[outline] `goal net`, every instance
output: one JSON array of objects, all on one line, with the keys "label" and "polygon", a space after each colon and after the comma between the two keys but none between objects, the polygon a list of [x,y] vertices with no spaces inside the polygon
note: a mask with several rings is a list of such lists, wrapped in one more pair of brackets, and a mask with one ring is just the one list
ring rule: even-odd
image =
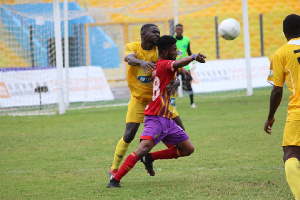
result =
[{"label": "goal net", "polygon": [[[75,2],[69,2],[65,4],[57,2],[58,7],[55,8],[53,2],[25,1],[15,1],[11,2],[3,2],[0,7],[1,11],[0,26],[0,45],[1,49],[0,56],[0,110],[1,114],[47,114],[64,113],[66,108],[84,107],[89,106],[94,102],[110,100],[114,99],[101,67],[106,60],[97,57],[87,58],[86,53],[86,47],[92,45],[86,45],[85,40],[85,25],[94,22],[80,6]],[[91,43],[106,43],[108,47],[105,49],[107,53],[116,53],[112,56],[118,57],[117,47],[100,29],[96,29],[89,32],[89,36],[93,39]],[[100,55],[104,50],[92,49],[96,55]],[[59,29],[57,29],[57,24],[59,24]]]}]

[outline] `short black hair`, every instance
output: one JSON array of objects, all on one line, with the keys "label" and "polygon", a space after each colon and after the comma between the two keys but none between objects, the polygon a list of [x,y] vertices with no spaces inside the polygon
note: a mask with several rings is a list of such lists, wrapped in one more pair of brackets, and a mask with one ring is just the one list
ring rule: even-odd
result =
[{"label": "short black hair", "polygon": [[181,26],[182,27],[184,26],[181,24],[177,24],[175,27]]},{"label": "short black hair", "polygon": [[144,24],[141,28],[140,34],[141,32],[141,34],[146,31],[150,29],[149,28],[153,26],[157,27],[157,25],[153,24]]},{"label": "short black hair", "polygon": [[300,33],[300,16],[295,14],[291,14],[287,16],[283,21],[283,29],[284,33],[292,36],[298,36]]},{"label": "short black hair", "polygon": [[156,44],[158,48],[159,54],[160,54],[164,51],[162,50],[166,50],[169,49],[172,45],[176,44],[177,40],[172,36],[168,35],[163,35],[165,36],[161,36],[156,42]]}]

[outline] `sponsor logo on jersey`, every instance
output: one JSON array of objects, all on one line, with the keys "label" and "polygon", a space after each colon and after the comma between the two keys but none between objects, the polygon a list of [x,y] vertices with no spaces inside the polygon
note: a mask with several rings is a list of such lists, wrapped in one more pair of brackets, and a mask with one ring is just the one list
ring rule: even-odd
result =
[{"label": "sponsor logo on jersey", "polygon": [[140,76],[139,75],[138,80],[144,83],[148,83],[154,80],[153,79],[151,76]]},{"label": "sponsor logo on jersey", "polygon": [[173,106],[175,106],[175,98],[171,98],[170,100],[170,104]]},{"label": "sponsor logo on jersey", "polygon": [[177,53],[178,51],[177,58],[177,59],[181,57],[183,54],[182,50],[178,50]]}]

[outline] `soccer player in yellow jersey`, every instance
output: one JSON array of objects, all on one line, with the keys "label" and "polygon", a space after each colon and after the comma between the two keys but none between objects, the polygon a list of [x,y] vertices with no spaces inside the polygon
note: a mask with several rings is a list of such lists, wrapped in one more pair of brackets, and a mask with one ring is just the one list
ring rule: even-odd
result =
[{"label": "soccer player in yellow jersey", "polygon": [[294,195],[296,200],[300,200],[300,166],[299,162],[300,158],[300,15],[292,14],[286,17],[283,22],[283,31],[285,36],[288,41],[287,43],[276,51],[272,58],[270,68],[270,73],[267,80],[274,85],[270,97],[270,108],[268,117],[265,123],[264,129],[266,133],[271,134],[271,129],[275,120],[274,116],[277,109],[280,104],[282,97],[284,82],[286,84],[291,93],[289,99],[290,100],[287,111],[287,116],[283,136],[283,140],[282,144],[283,148],[284,156],[286,178],[291,190]]},{"label": "soccer player in yellow jersey", "polygon": [[[160,37],[160,29],[154,24],[144,24],[141,29],[141,42],[136,42],[128,43],[125,47],[125,60],[128,64],[127,75],[127,80],[131,95],[126,117],[126,129],[124,135],[120,140],[117,145],[112,165],[109,174],[110,179],[112,179],[114,175],[118,170],[120,163],[127,151],[129,144],[133,140],[140,125],[140,123],[144,123],[144,111],[146,106],[152,101],[153,89],[152,70],[156,61],[158,60],[158,51],[155,45],[156,40]],[[172,114],[172,118],[178,125],[184,129],[182,122],[175,108],[170,103],[169,109]],[[174,93],[181,81],[177,80],[170,86],[171,93]]]}]

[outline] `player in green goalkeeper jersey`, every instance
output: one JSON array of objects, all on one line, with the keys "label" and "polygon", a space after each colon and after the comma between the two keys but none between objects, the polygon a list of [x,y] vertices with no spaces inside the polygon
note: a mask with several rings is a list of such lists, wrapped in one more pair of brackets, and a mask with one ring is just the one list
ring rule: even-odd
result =
[{"label": "player in green goalkeeper jersey", "polygon": [[[182,35],[183,33],[183,25],[179,24],[177,24],[175,28],[176,36],[173,37],[175,37],[177,41],[176,43],[178,51],[177,60],[183,58],[187,56],[191,56],[192,54],[191,50],[190,49],[190,40],[189,38]],[[191,87],[192,77],[189,75],[185,75],[187,76],[182,76],[183,88],[183,89],[187,91],[190,97],[190,103],[192,108],[196,108],[196,106],[194,102],[192,86]],[[190,66],[188,65],[184,67],[189,71],[190,71]]]}]

